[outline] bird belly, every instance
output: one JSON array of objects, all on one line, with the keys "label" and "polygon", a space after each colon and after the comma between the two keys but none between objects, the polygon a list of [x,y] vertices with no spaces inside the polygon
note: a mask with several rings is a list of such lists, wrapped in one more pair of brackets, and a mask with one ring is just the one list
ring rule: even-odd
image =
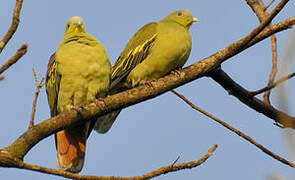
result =
[{"label": "bird belly", "polygon": [[[86,105],[90,103],[96,96],[105,97],[107,91],[109,87],[109,82],[110,66],[105,65],[105,63],[109,63],[108,58],[101,53],[98,52],[102,50],[99,48],[86,46],[82,44],[77,45],[73,46],[68,45],[60,49],[57,54],[57,60],[62,58],[62,61],[58,61],[59,65],[58,70],[62,76],[61,81],[59,98],[58,102],[63,102],[62,104],[58,104],[59,112],[68,111],[70,108],[70,106],[81,105]],[[102,69],[104,67],[108,68]]]}]

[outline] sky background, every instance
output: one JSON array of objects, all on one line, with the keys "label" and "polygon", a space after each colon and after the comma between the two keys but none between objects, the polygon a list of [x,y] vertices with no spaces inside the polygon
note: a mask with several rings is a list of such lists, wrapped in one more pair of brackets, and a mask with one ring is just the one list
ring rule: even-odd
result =
[{"label": "sky background", "polygon": [[[48,60],[51,54],[55,52],[63,37],[67,20],[73,16],[80,16],[84,18],[84,22],[88,33],[96,37],[105,47],[113,64],[131,36],[146,23],[159,20],[175,10],[188,9],[200,20],[191,27],[192,41],[193,45],[190,57],[185,67],[210,55],[245,36],[258,25],[258,20],[245,1],[229,0],[223,1],[169,0],[129,1],[83,1],[56,0],[46,1],[24,0],[19,26],[17,31],[0,56],[1,65],[11,57],[23,43],[29,43],[28,53],[16,64],[4,73],[6,79],[0,82],[0,110],[1,114],[0,139],[0,147],[6,147],[27,130],[31,113],[32,104],[35,91],[32,68],[36,68],[39,78],[45,76]],[[295,178],[294,170],[270,157],[249,143],[210,119],[192,109],[173,94],[169,92],[155,98],[125,109],[120,115],[110,131],[106,135],[92,133],[88,141],[86,159],[82,174],[86,174],[106,176],[138,176],[170,164],[180,155],[179,163],[201,158],[214,143],[219,145],[215,153],[203,164],[197,168],[171,173],[154,178],[159,180],[200,179],[225,179],[256,180],[265,179],[273,174],[291,179]],[[286,147],[286,141],[283,135],[283,130],[273,125],[274,121],[251,109],[229,94],[210,78],[204,77],[176,89],[198,106],[211,113],[247,134],[274,152],[290,160],[291,156]],[[234,80],[250,90],[256,90],[266,85],[271,67],[271,58],[270,39],[267,39],[223,63],[223,68]],[[56,153],[53,135],[38,143],[25,157],[25,162],[56,168]],[[7,179],[63,179],[65,178],[25,170],[0,168],[0,177]],[[10,26],[15,2],[10,0],[2,0],[0,8],[0,37],[4,36]],[[45,88],[43,88],[39,96],[35,121],[38,123],[50,118]],[[287,5],[273,21],[275,23],[293,16],[295,11],[295,3],[291,1]],[[279,59],[282,55],[291,30],[277,34]],[[290,115],[295,115],[295,98],[293,94],[288,94]],[[272,95],[271,101],[278,107],[275,93],[276,89]],[[294,92],[294,80],[289,80],[290,91]]]}]

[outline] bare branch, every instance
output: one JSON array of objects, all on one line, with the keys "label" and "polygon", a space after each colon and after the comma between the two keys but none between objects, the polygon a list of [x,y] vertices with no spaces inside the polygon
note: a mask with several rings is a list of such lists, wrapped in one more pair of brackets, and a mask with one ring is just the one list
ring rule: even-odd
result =
[{"label": "bare branch", "polygon": [[295,168],[295,164],[287,160],[272,152],[256,141],[249,136],[231,126],[218,118],[203,110],[196,106],[181,94],[177,92],[174,90],[171,91],[175,94],[189,105],[194,109],[198,111],[215,121],[236,134],[249,142],[267,154],[277,160],[291,167]]},{"label": "bare branch", "polygon": [[216,143],[215,145],[208,150],[207,154],[204,155],[201,159],[194,161],[165,166],[160,168],[156,170],[140,176],[130,177],[107,177],[101,176],[81,175],[79,174],[62,171],[50,168],[43,167],[35,165],[28,164],[23,162],[19,162],[19,165],[16,167],[19,168],[26,169],[49,174],[54,175],[61,176],[69,178],[89,180],[145,180],[153,178],[170,172],[173,172],[185,169],[189,169],[194,168],[202,164],[213,154],[217,147]]},{"label": "bare branch", "polygon": [[291,78],[295,76],[295,72],[293,73],[292,73],[284,77],[283,77],[274,83],[258,90],[250,92],[251,96],[255,96],[271,89],[272,89],[285,81],[290,79]]},{"label": "bare branch", "polygon": [[273,0],[266,6],[265,6],[263,10],[265,11],[272,5],[275,0]]},{"label": "bare branch", "polygon": [[[95,117],[106,114],[115,110],[127,107],[157,96],[170,90],[199,78],[207,75],[215,69],[220,66],[223,62],[247,48],[277,32],[290,28],[295,22],[295,17],[289,19],[270,28],[263,30],[279,12],[289,0],[282,0],[273,11],[268,18],[264,21],[247,36],[239,41],[223,49],[209,57],[186,68],[180,71],[178,75],[171,74],[152,83],[152,87],[145,85],[105,98],[104,106],[99,107],[94,102],[82,109],[82,113],[77,113],[77,111],[72,110],[68,112],[62,113],[57,116],[31,127],[29,129],[7,148],[0,149],[0,166],[5,167],[10,167],[23,168],[40,172],[54,174],[66,177],[93,179],[94,176],[85,176],[33,165],[27,164],[22,161],[24,157],[31,148],[43,139],[56,132],[78,123],[83,123]],[[132,177],[135,179],[148,179],[168,172],[177,171],[181,169],[192,168],[204,162],[213,152],[217,146],[216,144],[203,158],[198,161],[196,161],[167,166],[142,176]],[[290,117],[288,127],[295,127],[295,121],[293,117]],[[115,177],[109,177],[109,179],[119,179]],[[7,42],[3,46],[0,51],[1,52]],[[270,109],[273,111],[278,111],[275,109]],[[101,177],[94,177],[101,179]]]},{"label": "bare branch", "polygon": [[260,23],[266,19],[269,15],[266,14],[264,10],[263,11],[264,6],[263,2],[260,0],[246,0],[247,4],[249,5],[252,10],[256,15],[257,16],[259,21],[260,21]]},{"label": "bare branch", "polygon": [[[246,0],[248,4],[252,9],[258,18],[261,23],[266,19],[268,18],[269,14],[264,7],[264,4],[262,0]],[[271,38],[272,56],[272,68],[271,72],[269,76],[269,80],[268,85],[269,85],[273,84],[277,71],[277,46],[276,39],[275,35],[272,35]],[[268,104],[270,104],[270,100],[269,99],[270,95],[270,91],[266,91],[263,97],[265,102]],[[268,27],[270,27],[272,26],[270,23]]]},{"label": "bare branch", "polygon": [[[182,85],[209,74],[213,70],[218,67],[221,63],[245,49],[257,43],[275,33],[289,28],[295,24],[295,17],[291,18],[263,31],[246,46],[241,49],[239,45],[243,39],[230,45],[218,52],[202,60],[197,62],[190,66],[179,71],[179,75],[174,74],[170,74],[152,83],[152,87],[143,85],[136,88],[113,95],[106,98],[105,97],[104,106],[98,107],[94,102],[84,108],[82,113],[79,115],[75,110],[66,112],[36,125],[27,131],[8,147],[5,150],[10,152],[13,157],[20,159],[22,159],[31,148],[40,141],[48,136],[74,124],[99,116],[106,114],[115,110],[124,108],[155,97]],[[266,108],[265,115],[277,121],[278,114],[285,114],[277,110],[273,108]],[[295,118],[285,115],[290,118],[287,121],[291,123],[287,127],[295,128]],[[249,106],[260,112],[260,108]]]},{"label": "bare branch", "polygon": [[242,87],[234,81],[221,69],[216,69],[216,70],[212,72],[210,76],[227,91],[228,91],[230,95],[232,95],[236,97],[242,102],[258,112],[262,113],[266,116],[278,122],[283,125],[285,129],[287,127],[295,129],[295,118],[287,114],[276,109],[272,106],[265,103],[257,98],[253,97],[251,93]]},{"label": "bare branch", "polygon": [[241,46],[242,47],[248,44],[248,42],[249,42],[262,31],[265,27],[269,25],[269,24],[272,20],[282,9],[288,2],[290,0],[282,0],[275,8],[269,16],[263,21],[262,21],[260,25],[252,31],[249,35],[244,38]]},{"label": "bare branch", "polygon": [[15,55],[8,60],[0,69],[0,74],[1,74],[10,67],[14,64],[27,52],[28,44],[23,44],[17,51]]},{"label": "bare branch", "polygon": [[180,157],[179,155],[173,162],[171,165],[172,166],[174,166],[179,159]]},{"label": "bare branch", "polygon": [[34,125],[34,121],[36,109],[37,100],[40,92],[40,89],[45,85],[44,80],[44,78],[42,78],[40,82],[37,79],[37,75],[35,70],[34,68],[32,69],[33,73],[36,86],[36,90],[33,102],[33,104],[31,118],[29,126],[29,129],[33,127]]},{"label": "bare branch", "polygon": [[[272,85],[274,83],[275,77],[277,73],[277,58],[278,60],[277,53],[277,48],[276,37],[277,36],[273,35],[271,37],[272,54],[272,68],[271,72],[269,76],[269,79],[268,86]],[[270,90],[269,90],[264,93],[263,98],[265,103],[270,104]]]},{"label": "bare branch", "polygon": [[18,27],[19,23],[20,12],[22,7],[23,1],[24,0],[16,0],[16,3],[13,16],[12,23],[6,35],[5,35],[0,43],[0,55],[2,51],[8,42],[16,31]]}]

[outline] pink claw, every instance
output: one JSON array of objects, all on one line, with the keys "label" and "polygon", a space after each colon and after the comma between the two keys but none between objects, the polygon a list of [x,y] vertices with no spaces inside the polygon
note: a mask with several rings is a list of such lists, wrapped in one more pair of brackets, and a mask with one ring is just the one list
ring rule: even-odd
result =
[{"label": "pink claw", "polygon": [[171,71],[171,74],[174,74],[179,76],[180,78],[181,75],[180,70],[182,69],[178,68],[180,69],[175,69]]},{"label": "pink claw", "polygon": [[84,106],[78,105],[74,105],[76,106],[71,106],[71,108],[69,109],[74,110],[78,112],[81,113],[81,110],[84,109]]},{"label": "pink claw", "polygon": [[142,81],[140,84],[144,85],[153,86],[152,83],[153,81],[154,83],[155,79],[151,79],[153,80]]},{"label": "pink claw", "polygon": [[102,104],[100,103],[103,103],[103,105],[106,105],[105,100],[104,98],[100,97],[96,99],[95,98],[94,103],[97,105],[101,108],[102,108]]}]

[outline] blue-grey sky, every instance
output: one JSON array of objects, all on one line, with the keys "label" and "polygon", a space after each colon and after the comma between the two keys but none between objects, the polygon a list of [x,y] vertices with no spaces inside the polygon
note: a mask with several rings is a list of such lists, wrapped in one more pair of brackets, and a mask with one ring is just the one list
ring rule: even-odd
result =
[{"label": "blue-grey sky", "polygon": [[[4,73],[6,79],[0,82],[0,107],[1,111],[0,142],[1,147],[9,145],[27,129],[29,122],[35,89],[32,72],[32,67],[36,69],[39,77],[45,76],[48,60],[50,56],[57,48],[63,37],[66,24],[69,18],[73,16],[83,16],[87,32],[96,37],[105,47],[113,63],[123,49],[129,39],[140,27],[149,22],[158,21],[175,10],[186,9],[190,10],[200,21],[191,27],[193,45],[191,54],[186,66],[202,59],[221,49],[244,36],[258,25],[258,20],[245,1],[228,0],[224,1],[169,0],[163,1],[154,0],[146,1],[71,1],[67,0],[63,1],[54,0],[48,1],[25,0],[23,6],[19,28],[3,52],[0,57],[0,64],[4,63],[24,43],[29,43],[28,53],[16,64]],[[155,178],[161,180],[197,179],[264,179],[272,174],[277,174],[291,178],[295,177],[294,170],[270,157],[252,145],[210,119],[195,111],[185,104],[172,93],[168,92],[156,98],[128,108],[121,113],[111,130],[106,135],[92,133],[88,141],[86,159],[82,173],[87,174],[107,176],[131,176],[140,175],[172,163],[180,155],[179,162],[191,161],[201,157],[215,144],[220,145],[213,156],[208,159],[206,163],[194,169],[171,173]],[[273,151],[290,160],[291,156],[287,151],[286,142],[281,129],[273,125],[274,121],[251,109],[234,98],[212,80],[204,77],[177,89],[192,100],[197,105],[244,132]],[[266,85],[271,67],[271,57],[270,40],[267,39],[223,63],[224,70],[231,75],[233,79],[250,90],[256,90]],[[56,168],[56,153],[53,135],[42,141],[31,150],[25,158],[25,162]],[[64,178],[24,170],[0,168],[0,177],[7,179],[62,179]],[[11,21],[15,1],[2,0],[0,8],[0,33],[1,37],[6,33]],[[50,117],[46,94],[43,87],[38,101],[36,117],[36,124]],[[275,23],[293,16],[295,11],[295,3],[290,2],[282,12],[274,19]],[[279,59],[282,55],[291,30],[277,34]],[[294,115],[295,103],[295,97],[289,94],[290,106],[290,113]],[[276,102],[274,94],[271,99],[276,107]],[[291,79],[291,91],[295,89]]]}]

